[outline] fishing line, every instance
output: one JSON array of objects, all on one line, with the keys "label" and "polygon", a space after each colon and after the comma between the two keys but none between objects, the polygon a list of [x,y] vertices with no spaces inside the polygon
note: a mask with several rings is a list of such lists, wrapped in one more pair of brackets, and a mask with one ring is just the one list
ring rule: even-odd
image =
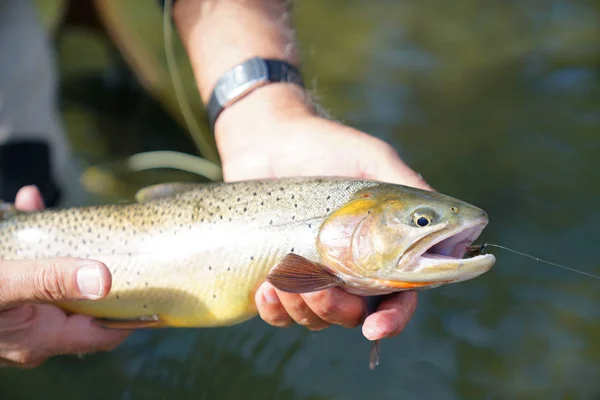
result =
[{"label": "fishing line", "polygon": [[544,260],[534,256],[511,249],[500,245],[494,244],[486,243],[482,245],[474,245],[468,247],[469,251],[482,252],[485,247],[494,247],[508,251],[519,255],[533,259],[540,262],[544,263],[564,269],[573,272],[587,276],[596,279],[600,280],[600,276],[578,270],[559,264]]},{"label": "fishing line", "polygon": [[211,152],[209,143],[202,131],[199,124],[195,118],[188,99],[184,90],[180,73],[177,64],[172,36],[172,25],[171,27],[172,16],[173,0],[165,0],[163,11],[163,42],[168,71],[175,93],[175,97],[179,106],[186,125],[194,142],[199,149],[204,149],[205,153]]}]

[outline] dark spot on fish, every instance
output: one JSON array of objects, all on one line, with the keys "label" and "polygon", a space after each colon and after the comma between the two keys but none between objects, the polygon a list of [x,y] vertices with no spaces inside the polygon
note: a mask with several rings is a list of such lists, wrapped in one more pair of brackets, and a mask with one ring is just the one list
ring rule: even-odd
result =
[{"label": "dark spot on fish", "polygon": [[292,220],[295,220],[295,216],[296,215],[292,216]]},{"label": "dark spot on fish", "polygon": [[100,239],[101,235],[99,234],[97,234],[97,239]]},{"label": "dark spot on fish", "polygon": [[280,191],[284,191],[284,188],[282,187],[280,187]]},{"label": "dark spot on fish", "polygon": [[91,233],[91,228],[88,228],[88,233]]},{"label": "dark spot on fish", "polygon": [[211,202],[210,201],[209,206],[212,206],[214,204]]},{"label": "dark spot on fish", "polygon": [[139,277],[140,273],[138,270],[136,273]]},{"label": "dark spot on fish", "polygon": [[238,202],[241,200],[239,196],[237,199]]},{"label": "dark spot on fish", "polygon": [[372,213],[371,212],[371,210],[368,210],[368,214]]},{"label": "dark spot on fish", "polygon": [[98,250],[98,253],[102,253],[102,252],[101,248],[96,249]]},{"label": "dark spot on fish", "polygon": [[130,283],[129,280],[128,282],[127,280],[126,283],[129,287]]},{"label": "dark spot on fish", "polygon": [[205,219],[203,218],[201,218],[201,222],[205,222]]},{"label": "dark spot on fish", "polygon": [[277,196],[276,201],[280,201],[280,198],[278,197]]},{"label": "dark spot on fish", "polygon": [[271,226],[273,223],[272,219],[269,223]]},{"label": "dark spot on fish", "polygon": [[113,256],[115,253],[115,249],[113,249],[112,252]]},{"label": "dark spot on fish", "polygon": [[231,268],[229,267],[228,266],[227,271],[230,271]]},{"label": "dark spot on fish", "polygon": [[326,212],[329,212],[330,210],[330,208],[326,208]]},{"label": "dark spot on fish", "polygon": [[247,212],[247,207],[244,207],[243,211],[246,212]]},{"label": "dark spot on fish", "polygon": [[347,185],[346,190],[349,190],[350,188],[350,186],[348,186]]},{"label": "dark spot on fish", "polygon": [[294,199],[295,197],[295,196],[293,193],[291,196],[291,199]]},{"label": "dark spot on fish", "polygon": [[257,192],[255,192],[254,191],[253,196],[257,196]]},{"label": "dark spot on fish", "polygon": [[210,266],[208,267],[209,271],[212,270],[212,267]]},{"label": "dark spot on fish", "polygon": [[147,305],[145,303],[143,306],[144,309],[147,309]]},{"label": "dark spot on fish", "polygon": [[220,219],[223,220],[223,215],[220,215]]},{"label": "dark spot on fish", "polygon": [[131,257],[132,255],[132,253],[128,253],[128,257]]},{"label": "dark spot on fish", "polygon": [[250,260],[254,260],[254,256],[250,256]]},{"label": "dark spot on fish", "polygon": [[264,201],[261,201],[260,205],[261,203],[261,206],[264,205]]},{"label": "dark spot on fish", "polygon": [[310,228],[312,228],[312,224],[309,223],[308,226]]},{"label": "dark spot on fish", "polygon": [[145,282],[145,286],[147,287],[149,285],[148,282]]},{"label": "dark spot on fish", "polygon": [[231,210],[233,208],[230,206],[229,205],[228,210]]},{"label": "dark spot on fish", "polygon": [[329,200],[331,197],[329,194],[326,199]]},{"label": "dark spot on fish", "polygon": [[291,250],[292,254],[294,251],[294,247],[292,247]]},{"label": "dark spot on fish", "polygon": [[270,197],[271,193],[270,191],[266,193],[268,194],[266,195],[269,195]]},{"label": "dark spot on fish", "polygon": [[217,295],[213,294],[213,298],[216,298],[216,296]]},{"label": "dark spot on fish", "polygon": [[229,219],[230,223],[232,220],[231,216]]}]

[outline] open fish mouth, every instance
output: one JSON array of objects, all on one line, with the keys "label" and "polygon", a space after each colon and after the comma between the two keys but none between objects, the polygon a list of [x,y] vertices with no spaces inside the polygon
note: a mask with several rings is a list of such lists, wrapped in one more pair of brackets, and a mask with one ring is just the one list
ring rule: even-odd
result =
[{"label": "open fish mouth", "polygon": [[450,232],[449,236],[443,236],[433,245],[419,256],[421,257],[433,259],[460,259],[464,257],[467,251],[467,249],[480,235],[487,224],[487,221],[480,221],[468,227],[463,227],[457,232]]},{"label": "open fish mouth", "polygon": [[483,254],[465,257],[469,247],[480,235],[488,222],[487,217],[475,220],[469,224],[453,229],[448,229],[438,233],[434,239],[430,237],[424,240],[432,241],[430,246],[410,255],[412,261],[407,268],[397,272],[398,279],[401,275],[410,282],[435,282],[446,283],[462,281],[471,279],[488,271],[495,262],[495,257],[490,254]]}]

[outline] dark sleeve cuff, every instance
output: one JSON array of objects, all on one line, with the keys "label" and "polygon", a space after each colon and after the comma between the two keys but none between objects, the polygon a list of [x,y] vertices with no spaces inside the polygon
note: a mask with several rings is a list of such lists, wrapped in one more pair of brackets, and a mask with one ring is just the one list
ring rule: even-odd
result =
[{"label": "dark sleeve cuff", "polygon": [[49,145],[43,141],[27,140],[21,141],[13,141],[0,145],[0,199],[13,203],[17,193],[20,188],[27,185],[36,185],[40,190],[45,202],[46,206],[50,207],[56,205],[60,197],[60,190],[52,176],[52,165]]}]

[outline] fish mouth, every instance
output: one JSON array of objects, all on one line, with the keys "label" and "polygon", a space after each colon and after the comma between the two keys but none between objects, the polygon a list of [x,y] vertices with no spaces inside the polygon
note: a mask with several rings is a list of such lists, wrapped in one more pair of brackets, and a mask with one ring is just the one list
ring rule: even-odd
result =
[{"label": "fish mouth", "polygon": [[[433,237],[426,237],[421,240],[430,242],[428,246],[417,250],[416,248],[401,258],[399,264],[399,269],[393,278],[408,282],[427,282],[429,287],[437,283],[441,284],[458,282],[474,278],[488,271],[495,264],[495,257],[490,254],[483,254],[465,257],[469,246],[478,238],[488,223],[487,217],[481,217],[468,224],[453,229],[447,228],[439,232]],[[406,256],[410,261],[406,262]],[[420,244],[416,243],[416,247]],[[405,266],[401,266],[404,262]]]}]

